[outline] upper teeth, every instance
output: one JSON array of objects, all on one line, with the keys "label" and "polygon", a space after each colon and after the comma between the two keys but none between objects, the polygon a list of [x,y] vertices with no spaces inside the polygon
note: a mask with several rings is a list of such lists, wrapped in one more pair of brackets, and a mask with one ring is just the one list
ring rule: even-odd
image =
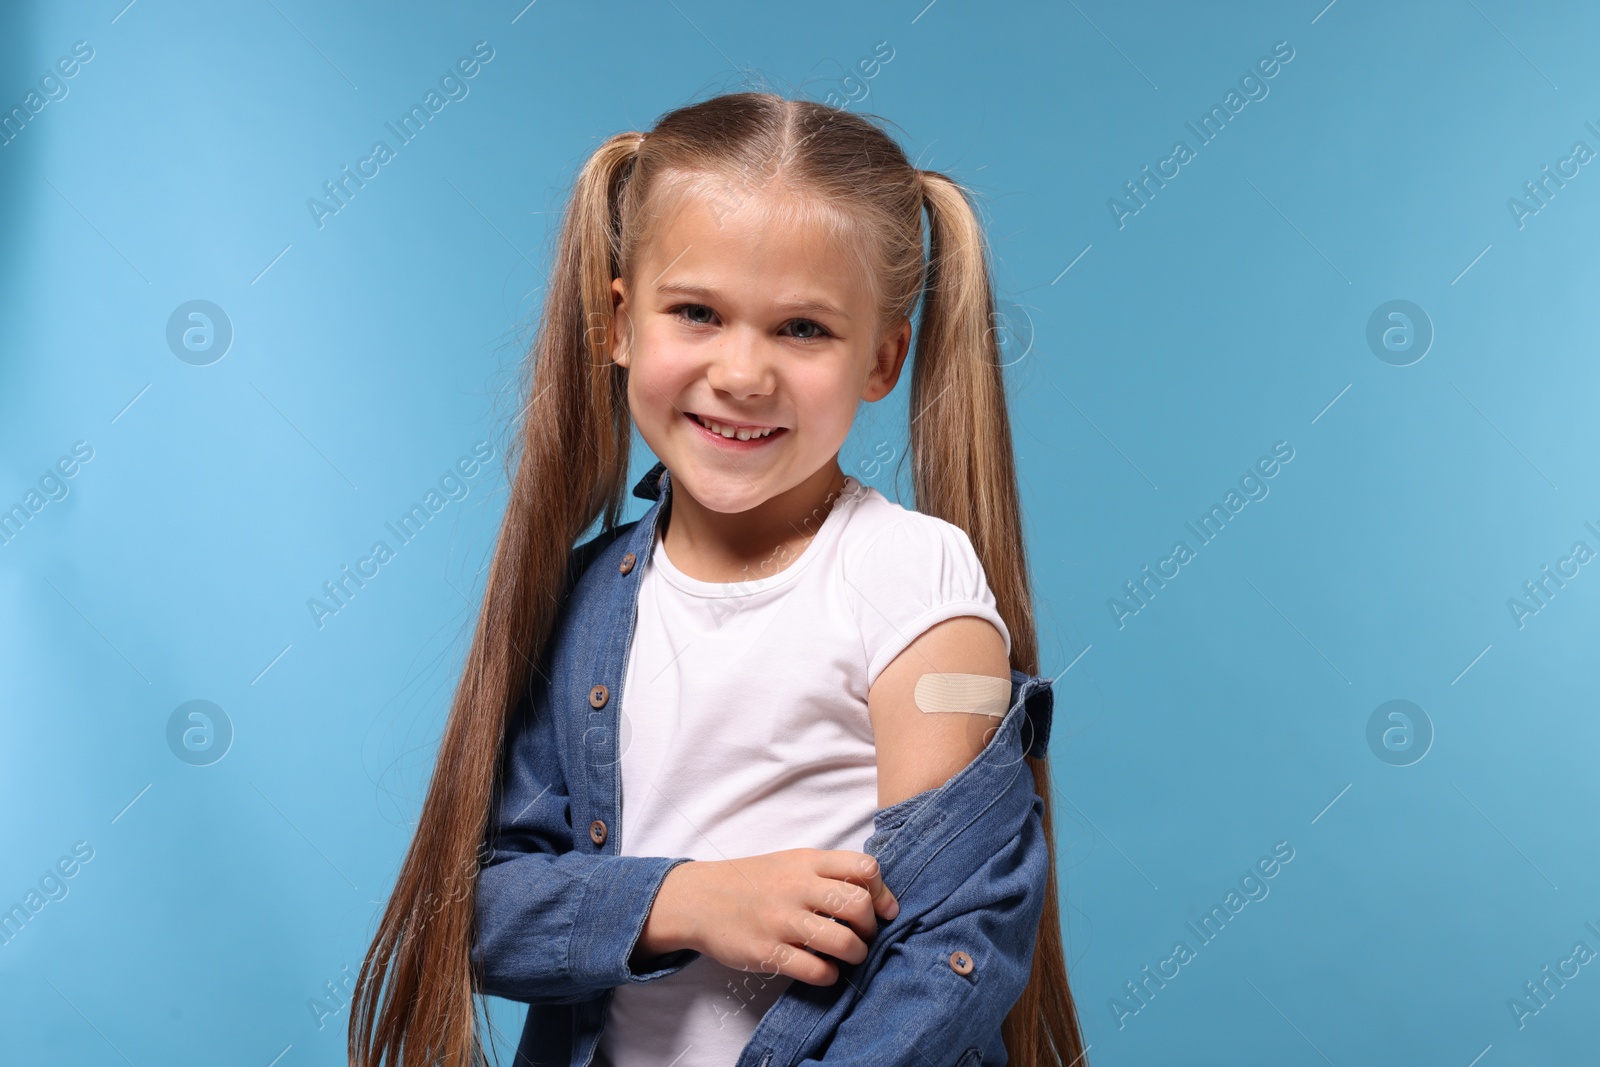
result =
[{"label": "upper teeth", "polygon": [[727,427],[721,424],[697,415],[696,419],[704,426],[716,433],[728,438],[735,438],[742,440],[764,437],[770,435],[776,428],[754,429],[742,428],[738,429]]}]

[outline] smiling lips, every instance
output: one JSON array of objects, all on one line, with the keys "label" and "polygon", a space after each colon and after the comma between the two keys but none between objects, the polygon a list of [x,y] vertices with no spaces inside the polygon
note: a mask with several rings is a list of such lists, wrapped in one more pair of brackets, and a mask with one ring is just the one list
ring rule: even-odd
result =
[{"label": "smiling lips", "polygon": [[692,413],[685,413],[686,417],[696,424],[707,436],[714,439],[720,444],[726,444],[732,442],[747,442],[751,444],[759,444],[785,432],[786,428],[726,423],[711,419]]}]

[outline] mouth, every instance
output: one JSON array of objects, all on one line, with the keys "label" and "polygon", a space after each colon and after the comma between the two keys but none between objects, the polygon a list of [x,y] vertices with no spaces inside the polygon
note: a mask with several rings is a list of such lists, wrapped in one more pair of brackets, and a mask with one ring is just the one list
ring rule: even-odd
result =
[{"label": "mouth", "polygon": [[787,428],[723,422],[686,412],[685,417],[697,427],[705,437],[724,447],[757,447],[787,432]]}]

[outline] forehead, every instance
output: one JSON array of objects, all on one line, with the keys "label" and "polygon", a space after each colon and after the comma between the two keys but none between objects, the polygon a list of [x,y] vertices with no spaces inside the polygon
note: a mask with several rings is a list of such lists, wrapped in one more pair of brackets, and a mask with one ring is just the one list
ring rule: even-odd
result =
[{"label": "forehead", "polygon": [[648,290],[676,284],[710,288],[737,299],[789,302],[812,300],[844,309],[852,318],[870,317],[873,288],[860,240],[846,218],[829,206],[785,192],[753,188],[719,176],[697,175],[694,183],[685,182],[658,199],[657,215],[638,259],[636,280]]}]

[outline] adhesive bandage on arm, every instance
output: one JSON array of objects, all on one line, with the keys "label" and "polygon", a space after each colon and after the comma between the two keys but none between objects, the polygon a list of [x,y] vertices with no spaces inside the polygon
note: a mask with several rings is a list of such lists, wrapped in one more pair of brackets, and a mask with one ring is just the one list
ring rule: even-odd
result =
[{"label": "adhesive bandage on arm", "polygon": [[946,713],[950,712],[982,714],[994,717],[1004,716],[1009,707],[1011,684],[1009,679],[983,675],[952,673],[929,673],[921,676],[914,687],[914,703],[924,713]]}]

